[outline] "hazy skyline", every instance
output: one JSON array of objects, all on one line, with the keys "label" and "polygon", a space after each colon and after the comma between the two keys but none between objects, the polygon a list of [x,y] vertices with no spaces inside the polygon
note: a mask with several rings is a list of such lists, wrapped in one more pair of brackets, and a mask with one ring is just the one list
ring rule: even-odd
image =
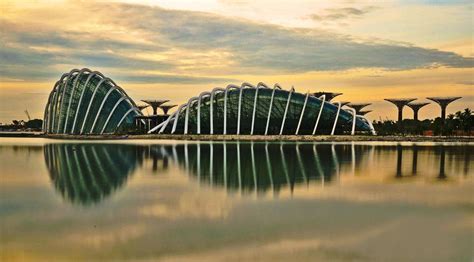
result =
[{"label": "hazy skyline", "polygon": [[[390,118],[396,119],[396,109],[382,98],[414,97],[423,102],[427,96],[464,96],[448,107],[448,114],[474,105],[474,94],[472,14],[473,4],[469,1],[402,0],[396,1],[258,1],[240,0],[170,1],[24,1],[20,3],[0,0],[0,46],[0,122],[6,123],[14,119],[26,119],[23,110],[28,109],[33,118],[41,118],[48,94],[59,77],[72,69],[85,67],[100,71],[117,82],[136,101],[147,98],[165,98],[179,104],[203,91],[232,83],[239,84],[244,81],[256,84],[261,81],[271,85],[279,83],[288,90],[293,85],[297,91],[332,91],[345,93],[338,100],[357,102],[373,102],[368,119]],[[420,110],[419,119],[439,116],[439,107],[433,103]],[[404,117],[412,117],[411,108],[404,111]]]}]

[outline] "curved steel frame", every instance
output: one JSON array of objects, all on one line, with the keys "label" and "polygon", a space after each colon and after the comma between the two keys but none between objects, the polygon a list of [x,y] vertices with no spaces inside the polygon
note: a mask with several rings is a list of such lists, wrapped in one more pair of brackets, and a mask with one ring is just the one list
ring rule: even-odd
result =
[{"label": "curved steel frame", "polygon": [[[326,99],[326,97],[327,96],[323,95],[320,97],[319,98],[322,102],[320,108],[317,119],[313,130],[312,135],[315,135],[320,119],[325,103]],[[322,101],[321,99],[322,96]]]},{"label": "curved steel frame", "polygon": [[295,132],[295,135],[298,135],[301,124],[305,111],[307,103],[309,96],[309,92],[307,92],[303,106],[300,116],[298,123],[297,128]]},{"label": "curved steel frame", "polygon": [[[190,107],[197,102],[197,134],[201,134],[201,107],[204,98],[209,97],[210,115],[210,134],[214,134],[214,111],[215,95],[219,93],[224,93],[224,110],[223,135],[228,134],[227,126],[228,98],[228,94],[231,89],[239,90],[237,125],[237,134],[240,134],[240,127],[242,108],[242,98],[244,89],[255,89],[255,94],[253,104],[251,129],[250,134],[253,135],[254,133],[256,110],[258,99],[258,93],[260,88],[270,88],[261,82],[254,86],[248,83],[243,83],[240,87],[232,84],[228,85],[225,89],[217,87],[208,92],[202,92],[198,97],[193,97],[183,104],[163,122],[149,130],[148,133],[152,133],[158,130],[160,134],[164,132],[169,124],[173,121],[173,125],[171,130],[171,134],[175,134],[180,113],[185,109],[184,134],[188,134],[189,128],[189,115]],[[282,88],[276,83],[272,90],[265,129],[265,135],[268,135],[271,113],[272,115],[275,94],[276,90]],[[286,103],[285,110],[282,120],[279,134],[282,136],[292,96],[295,90],[293,88],[288,91],[288,95]],[[315,98],[321,100],[321,104],[313,130],[312,135],[315,135],[324,109],[324,105],[330,103],[326,101],[326,95]],[[365,119],[370,126],[372,134],[376,134],[374,128],[365,116],[356,115],[355,110],[348,109],[352,112],[352,122],[351,135],[355,135],[355,131],[357,118]],[[306,93],[304,103],[300,113],[295,135],[299,134],[300,129],[310,96],[309,92]],[[334,102],[338,105],[335,120],[332,127],[331,135],[334,135],[342,106],[341,102]]]},{"label": "curved steel frame", "polygon": [[121,97],[116,103],[109,114],[104,124],[102,129],[101,130],[100,134],[102,134],[104,131],[109,121],[116,109],[122,101],[126,100],[126,97]]},{"label": "curved steel frame", "polygon": [[272,92],[269,108],[267,119],[266,127],[265,131],[265,135],[269,134],[268,133],[268,131],[270,120],[270,118],[272,110],[273,103],[275,91],[277,88],[281,90],[281,87],[277,84],[275,84],[273,89]]},{"label": "curved steel frame", "polygon": [[233,88],[235,89],[239,89],[239,87],[235,85],[231,84],[227,86],[225,90],[224,103],[224,125],[223,134],[227,134],[227,101],[228,91]]},{"label": "curved steel frame", "polygon": [[292,87],[288,95],[287,101],[284,114],[282,121],[282,122],[279,135],[282,135],[286,119],[287,114],[291,99],[292,93],[295,91],[293,87]]},{"label": "curved steel frame", "polygon": [[256,91],[254,99],[254,105],[252,115],[251,133],[249,134],[253,135],[254,131],[255,117],[256,113],[257,101],[258,96],[258,92],[261,87],[267,88],[268,90],[268,86],[262,82],[260,82],[257,84]]},{"label": "curved steel frame", "polygon": [[92,72],[91,72],[85,82],[84,87],[81,93],[80,100],[79,98],[78,104],[75,115],[72,128],[70,133],[73,134],[75,129],[75,126],[77,122],[78,113],[79,113],[81,107],[84,94],[88,84],[90,80],[93,76],[97,75],[102,79],[106,78],[100,72],[96,71]]},{"label": "curved steel frame", "polygon": [[240,134],[240,130],[241,114],[242,95],[244,88],[247,87],[255,89],[255,86],[252,85],[246,82],[245,82],[241,85],[240,89],[239,98],[238,111],[238,115],[237,122],[238,120],[237,128],[237,132],[238,136]]},{"label": "curved steel frame", "polygon": [[214,123],[213,119],[214,95],[218,92],[225,92],[225,89],[217,87],[218,88],[214,88],[211,92],[210,105],[210,134],[214,134]]},{"label": "curved steel frame", "polygon": [[89,133],[92,133],[97,122],[99,115],[100,115],[104,105],[110,95],[113,91],[117,90],[117,88],[115,87],[113,87],[109,89],[104,98],[103,98],[99,108],[94,119],[92,126],[89,131]]},{"label": "curved steel frame", "polygon": [[[85,124],[89,116],[89,112],[97,91],[101,85],[105,82],[111,86],[111,88],[101,102],[101,106],[95,117],[93,125],[89,132],[92,132],[103,107],[105,102],[112,90],[117,90],[122,97],[118,100],[109,114],[105,123],[100,133],[103,133],[111,117],[115,110],[124,99],[131,105],[132,109],[127,112],[122,118],[120,123],[115,128],[116,131],[127,115],[134,111],[141,116],[143,114],[137,108],[135,104],[121,87],[117,85],[114,81],[97,71],[92,71],[86,67],[80,70],[74,69],[69,72],[62,75],[60,79],[55,84],[48,98],[44,114],[43,131],[47,133],[67,133],[74,134],[80,109],[82,107],[84,94],[90,81],[94,76],[99,77],[100,81],[95,86],[91,99],[89,100],[87,110],[81,124],[80,135],[84,132]],[[71,129],[68,128],[69,116],[71,109],[71,105],[78,87],[80,80],[79,78],[84,74],[88,75],[80,95],[74,115],[74,118]],[[68,90],[70,90],[69,99],[65,97]],[[74,76],[75,78],[71,86],[69,83]],[[68,99],[67,109],[65,104]]]},{"label": "curved steel frame", "polygon": [[[72,88],[72,92],[69,99],[67,112],[66,113],[66,119],[63,131],[66,132],[67,124],[69,117],[69,113],[72,101],[73,95],[74,97],[74,92],[77,86],[78,82],[78,80],[82,74],[82,73],[86,72],[90,73],[91,71],[87,68],[83,68],[85,69],[80,70],[75,79]],[[85,90],[85,87],[84,88]]]},{"label": "curved steel frame", "polygon": [[[201,102],[203,97],[206,96],[211,96],[211,93],[209,92],[204,92],[200,94],[198,98],[198,106],[197,111],[198,109],[197,118],[197,134],[201,134]],[[212,107],[209,109],[212,110]]]},{"label": "curved steel frame", "polygon": [[90,109],[92,105],[97,91],[102,84],[108,80],[109,80],[108,78],[105,78],[101,79],[94,89],[91,99],[90,98],[89,103],[83,120],[82,123],[80,133],[81,134],[83,133],[85,124],[87,121]]},{"label": "curved steel frame", "polygon": [[339,105],[338,106],[338,107],[335,119],[331,133],[331,135],[334,135],[338,120],[340,111],[341,109],[341,105],[342,105],[340,101],[338,101],[334,103]]},{"label": "curved steel frame", "polygon": [[[76,69],[72,69],[62,85],[63,88],[62,91],[60,106],[59,111],[60,118],[58,120],[58,125],[56,131],[58,134],[60,129],[61,123],[61,119],[62,119],[61,115],[63,110],[65,98],[66,91],[68,87],[68,83],[75,73],[77,78],[77,73],[80,71]],[[64,116],[65,120],[66,120],[67,116]],[[64,129],[63,130],[64,132]]]}]

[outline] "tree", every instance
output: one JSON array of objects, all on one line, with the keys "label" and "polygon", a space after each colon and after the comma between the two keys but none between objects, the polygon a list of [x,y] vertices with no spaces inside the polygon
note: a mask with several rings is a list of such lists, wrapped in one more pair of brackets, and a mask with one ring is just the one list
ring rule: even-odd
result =
[{"label": "tree", "polygon": [[35,129],[40,129],[42,128],[43,120],[39,119],[33,119],[25,123],[25,127]]},{"label": "tree", "polygon": [[409,119],[405,119],[402,123],[403,129],[392,120],[376,121],[373,122],[374,127],[379,135],[403,135],[407,134],[416,135],[420,135],[427,131],[433,131],[434,135],[451,135],[455,134],[455,131],[463,131],[464,133],[469,135],[474,129],[474,115],[472,109],[467,108],[462,111],[459,111],[453,114],[448,115],[444,121],[439,117],[432,120],[427,119],[422,121],[416,121]]}]

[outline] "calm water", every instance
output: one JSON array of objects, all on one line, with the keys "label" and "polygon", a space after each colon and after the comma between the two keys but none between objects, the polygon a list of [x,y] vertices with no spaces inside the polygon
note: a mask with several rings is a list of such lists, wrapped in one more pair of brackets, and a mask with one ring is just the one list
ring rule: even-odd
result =
[{"label": "calm water", "polygon": [[474,237],[474,144],[350,143],[220,143],[188,143],[168,141],[78,142],[36,139],[12,139],[2,138],[0,144],[0,260],[107,260],[223,261],[262,260],[277,261],[471,261],[473,257]]}]

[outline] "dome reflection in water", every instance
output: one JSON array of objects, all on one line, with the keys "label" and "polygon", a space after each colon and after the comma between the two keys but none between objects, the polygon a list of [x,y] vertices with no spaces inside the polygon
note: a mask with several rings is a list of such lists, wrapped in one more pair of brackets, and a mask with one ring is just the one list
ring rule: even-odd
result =
[{"label": "dome reflection in water", "polygon": [[55,187],[61,194],[65,198],[74,204],[89,205],[100,201],[125,184],[129,176],[138,165],[142,158],[138,156],[136,147],[131,145],[78,144],[49,144],[44,147],[45,161],[51,178]]},{"label": "dome reflection in water", "polygon": [[[394,182],[419,176],[424,177],[433,170],[436,174],[433,180],[442,180],[469,174],[471,147],[427,146],[411,145],[407,146],[395,145],[339,144],[290,143],[245,142],[204,142],[200,143],[168,144],[164,145],[78,143],[80,144],[47,144],[44,149],[46,164],[55,188],[62,196],[73,204],[88,205],[96,203],[108,197],[115,191],[123,187],[137,168],[145,168],[144,162],[152,162],[151,169],[153,173],[163,173],[172,165],[177,165],[191,177],[191,182],[224,188],[230,192],[238,192],[245,194],[271,191],[277,194],[285,187],[292,192],[298,184],[320,183],[322,186],[339,182],[342,176],[352,175],[358,177],[362,177],[375,174],[388,177],[388,182]],[[447,166],[457,171],[446,172]]]},{"label": "dome reflection in water", "polygon": [[289,186],[292,191],[296,184],[318,181],[325,183],[331,182],[336,174],[339,167],[339,161],[350,162],[351,154],[347,154],[342,150],[336,152],[335,147],[327,146],[318,146],[311,144],[300,144],[302,145],[271,143],[207,143],[192,145],[179,145],[175,148],[178,156],[185,156],[178,159],[179,164],[183,167],[200,182],[223,186],[231,191],[238,190],[243,192],[272,190],[277,193],[281,188]]}]

